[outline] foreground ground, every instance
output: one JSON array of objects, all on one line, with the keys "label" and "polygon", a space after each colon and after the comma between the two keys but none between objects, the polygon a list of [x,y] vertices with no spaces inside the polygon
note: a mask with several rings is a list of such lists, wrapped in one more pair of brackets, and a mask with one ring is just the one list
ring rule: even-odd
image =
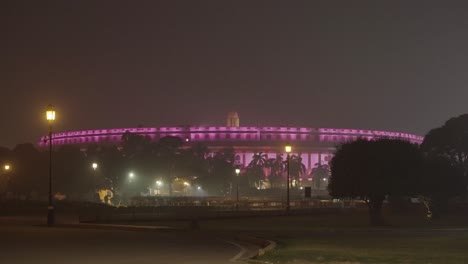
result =
[{"label": "foreground ground", "polygon": [[[376,264],[380,263],[451,264],[457,264],[468,263],[468,255],[465,251],[468,247],[468,218],[460,216],[451,216],[436,222],[430,222],[421,217],[413,215],[393,216],[386,216],[390,226],[379,228],[372,228],[367,225],[367,214],[345,214],[341,215],[290,216],[262,218],[239,219],[200,221],[200,227],[204,230],[211,230],[249,234],[277,241],[277,247],[273,250],[260,257],[255,258],[251,263],[294,263],[298,264],[321,263],[343,263],[352,264],[363,263]],[[183,222],[177,223],[166,223],[182,227]]]},{"label": "foreground ground", "polygon": [[114,264],[177,263],[217,263],[233,263],[229,260],[241,251],[239,247],[226,241],[222,238],[206,233],[177,230],[129,231],[110,229],[71,228],[59,227],[50,228],[43,226],[34,226],[29,223],[22,224],[0,221],[0,263],[17,264],[33,263],[38,264],[51,264],[55,263],[66,264],[98,263],[103,264],[110,263]]},{"label": "foreground ground", "polygon": [[[366,212],[327,213],[312,213],[307,216],[287,216],[243,218],[208,220],[199,219],[199,230],[189,230],[190,223],[186,221],[123,222],[114,224],[129,224],[137,226],[171,226],[174,230],[131,231],[67,228],[49,228],[33,225],[45,222],[33,219],[26,223],[21,223],[12,218],[0,218],[0,263],[200,263],[232,263],[232,258],[240,253],[240,247],[225,241],[236,236],[249,235],[276,241],[277,248],[249,261],[253,263],[284,263],[307,264],[315,263],[354,264],[412,263],[417,264],[455,264],[468,263],[468,216],[461,214],[447,216],[437,221],[427,221],[421,213],[391,213],[385,216],[388,226],[377,228],[369,227]],[[76,220],[76,216],[62,219],[66,222]]]}]

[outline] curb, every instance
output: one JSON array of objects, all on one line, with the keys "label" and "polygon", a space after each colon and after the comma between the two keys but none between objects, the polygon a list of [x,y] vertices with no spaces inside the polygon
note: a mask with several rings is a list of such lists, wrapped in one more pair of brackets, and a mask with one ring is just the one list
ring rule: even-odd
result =
[{"label": "curb", "polygon": [[252,244],[259,247],[256,254],[253,256],[249,258],[252,259],[256,257],[264,255],[267,252],[272,250],[276,248],[277,245],[275,241],[260,238],[252,236],[244,235],[239,235],[235,236],[236,240],[240,241],[245,243]]},{"label": "curb", "polygon": [[[154,231],[167,230],[174,230],[174,228],[165,226],[143,226],[125,225],[103,224],[88,224],[83,223],[79,224],[57,224],[52,227],[61,228],[66,228],[89,229],[110,230],[133,231],[146,231],[150,230]],[[46,225],[39,225],[42,226],[48,226]]]},{"label": "curb", "polygon": [[[166,226],[145,226],[127,225],[105,224],[90,224],[82,223],[80,224],[57,224],[53,227],[60,228],[75,228],[79,229],[81,228],[90,229],[111,230],[134,231],[149,231],[147,230],[155,231],[174,230],[178,230],[178,229]],[[267,252],[275,249],[277,245],[275,241],[269,240],[247,235],[235,235],[234,238],[235,240],[258,247],[256,251],[252,256],[244,259],[252,260],[257,257],[263,255]],[[239,256],[236,260],[242,260],[241,257],[243,256]],[[39,225],[42,226],[48,226],[46,225]]]}]

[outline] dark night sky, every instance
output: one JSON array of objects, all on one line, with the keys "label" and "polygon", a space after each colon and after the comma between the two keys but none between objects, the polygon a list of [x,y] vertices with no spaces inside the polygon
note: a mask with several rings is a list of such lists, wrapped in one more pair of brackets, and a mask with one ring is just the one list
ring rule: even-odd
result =
[{"label": "dark night sky", "polygon": [[441,125],[446,119],[467,112],[468,24],[467,7],[453,5],[437,6],[424,1],[287,1],[188,1],[1,1],[0,50],[1,124],[0,145],[11,147],[20,142],[37,142],[39,136],[48,131],[43,112],[48,103],[56,105],[58,112],[57,131],[117,127],[183,125],[223,125],[227,111],[239,111],[242,125],[279,125],[378,129],[424,134],[430,129]]}]

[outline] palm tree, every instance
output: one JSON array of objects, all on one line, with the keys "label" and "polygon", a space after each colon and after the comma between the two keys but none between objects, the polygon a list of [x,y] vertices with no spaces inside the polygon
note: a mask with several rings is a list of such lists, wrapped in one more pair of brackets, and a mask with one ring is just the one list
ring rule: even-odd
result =
[{"label": "palm tree", "polygon": [[260,187],[261,183],[260,183],[265,177],[264,168],[266,168],[267,160],[267,156],[265,153],[259,152],[260,153],[255,153],[252,158],[252,160],[247,167],[247,169],[246,173],[249,178],[250,184],[256,186],[257,188]]},{"label": "palm tree", "polygon": [[[301,154],[297,155],[296,154],[292,154],[289,159],[289,172],[293,183],[295,182],[292,187],[297,187],[300,177],[305,174],[306,170],[306,166],[302,163],[302,159]],[[285,165],[286,170],[288,169]],[[288,162],[287,160],[286,163]]]},{"label": "palm tree", "polygon": [[325,188],[328,182],[330,174],[330,168],[328,164],[324,164],[316,163],[311,173],[312,179],[313,184],[316,189],[321,189],[321,185]]},{"label": "palm tree", "polygon": [[266,163],[266,168],[270,168],[270,172],[269,179],[272,188],[276,187],[281,185],[283,178],[283,174],[285,166],[283,159],[282,154],[277,154],[276,158],[272,158],[267,160]]}]

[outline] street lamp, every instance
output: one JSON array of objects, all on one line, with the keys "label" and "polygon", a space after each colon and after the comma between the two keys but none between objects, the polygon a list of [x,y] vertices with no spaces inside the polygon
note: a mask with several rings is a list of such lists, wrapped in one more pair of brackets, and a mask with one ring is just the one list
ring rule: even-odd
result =
[{"label": "street lamp", "polygon": [[237,177],[236,178],[236,209],[240,208],[239,207],[239,176],[238,178],[240,171],[240,169],[238,168],[236,168],[235,171]]},{"label": "street lamp", "polygon": [[290,170],[290,152],[292,151],[292,147],[288,144],[286,144],[285,149],[285,150],[287,154],[287,196],[286,207],[286,211],[289,212],[290,208]]},{"label": "street lamp", "polygon": [[49,180],[48,201],[48,207],[47,222],[48,226],[50,226],[54,225],[55,221],[54,207],[52,201],[52,125],[55,120],[56,113],[55,112],[54,108],[51,104],[47,106],[46,113],[46,119],[49,123]]},{"label": "street lamp", "polygon": [[10,166],[9,164],[5,164],[4,166],[4,170],[7,171],[9,171],[11,167]]},{"label": "street lamp", "polygon": [[93,164],[92,162],[92,167],[94,171],[98,168],[98,164],[94,162]]}]

